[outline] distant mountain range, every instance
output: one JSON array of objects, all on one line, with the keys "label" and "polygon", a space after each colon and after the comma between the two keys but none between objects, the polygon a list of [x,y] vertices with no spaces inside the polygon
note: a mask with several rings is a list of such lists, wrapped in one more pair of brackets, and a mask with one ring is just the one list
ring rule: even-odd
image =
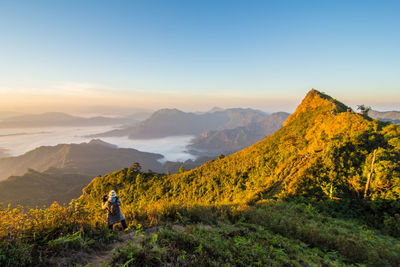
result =
[{"label": "distant mountain range", "polygon": [[48,112],[41,114],[35,114],[23,115],[11,117],[4,118],[0,123],[0,128],[19,128],[42,127],[67,126],[99,126],[104,125],[133,124],[138,122],[134,117],[134,115],[126,117],[121,117],[115,118],[99,116],[97,117],[86,118],[74,116],[68,114],[57,112]]},{"label": "distant mountain range", "polygon": [[208,112],[208,113],[212,113],[220,111],[224,111],[224,109],[219,107],[215,107],[211,108]]},{"label": "distant mountain range", "polygon": [[99,140],[92,140],[91,142],[78,144],[60,144],[56,146],[43,146],[16,157],[10,157],[0,158],[0,181],[12,175],[22,175],[29,168],[39,171],[44,171],[50,168],[62,168],[64,172],[81,174],[94,176],[104,174],[121,168],[128,167],[134,162],[139,162],[144,170],[150,169],[154,171],[162,171],[162,166],[159,161],[163,156],[158,154],[143,152],[129,148],[119,148],[115,146]]},{"label": "distant mountain range", "polygon": [[5,111],[0,111],[0,120],[1,120],[12,117],[19,116],[23,115],[24,114],[19,112]]},{"label": "distant mountain range", "polygon": [[214,130],[234,129],[238,127],[245,126],[252,122],[256,122],[260,121],[267,115],[261,111],[252,109],[232,108],[234,109],[218,110],[206,113],[196,113],[184,112],[177,109],[162,109],[154,113],[147,119],[143,121],[136,126],[128,127],[99,134],[93,135],[90,137],[127,136],[132,139],[148,139],[161,138],[169,136],[188,135],[199,135],[205,131]]},{"label": "distant mountain range", "polygon": [[272,134],[281,128],[284,122],[290,114],[283,112],[280,112],[265,116],[256,121],[251,121],[249,124],[232,129],[214,130],[205,132],[193,139],[188,147],[193,154],[208,155],[229,154],[233,153],[251,145],[261,140],[267,136]]},{"label": "distant mountain range", "polygon": [[274,113],[270,115],[259,110],[238,108],[227,109],[225,110],[215,107],[208,112],[204,113],[190,113],[181,111],[177,109],[162,109],[155,112],[147,119],[135,126],[127,127],[89,136],[93,138],[116,136],[127,136],[132,139],[152,139],[161,138],[169,136],[190,135],[196,136],[188,147],[188,151],[195,155],[214,157],[220,154],[230,154],[244,148],[257,142],[281,128],[283,123],[290,114],[283,112]]},{"label": "distant mountain range", "polygon": [[372,110],[367,114],[372,118],[377,119],[383,121],[390,122],[396,124],[400,124],[400,111],[393,111],[381,112],[373,110]]}]

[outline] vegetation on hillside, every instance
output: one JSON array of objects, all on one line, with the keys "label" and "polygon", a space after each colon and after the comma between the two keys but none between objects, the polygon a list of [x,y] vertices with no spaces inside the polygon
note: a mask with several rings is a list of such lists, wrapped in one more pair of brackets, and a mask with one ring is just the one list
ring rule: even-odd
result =
[{"label": "vegetation on hillside", "polygon": [[24,210],[22,206],[13,209],[9,208],[0,208],[0,219],[1,223],[0,232],[0,266],[54,266],[58,264],[54,257],[74,254],[82,250],[97,249],[104,248],[107,243],[117,238],[117,233],[109,232],[100,218],[95,218],[91,212],[73,203],[69,207],[64,207],[55,203],[46,209],[34,209]]},{"label": "vegetation on hillside", "polygon": [[[251,266],[382,266],[398,266],[400,262],[400,239],[390,236],[356,221],[331,217],[309,204],[270,200],[253,205],[214,205],[210,206],[188,205],[160,205],[136,212],[136,220],[130,222],[130,231],[136,232],[136,236],[126,246],[114,251],[114,255],[105,266],[159,266],[163,264],[172,264],[172,266],[217,266],[224,265]],[[45,210],[31,210],[25,213],[19,209],[9,210],[1,210],[0,217],[6,223],[0,232],[0,266],[17,266],[50,265],[58,264],[61,258],[67,266],[88,263],[87,255],[105,247],[109,243],[118,239],[118,232],[109,232],[103,223],[102,216],[98,217],[77,203],[73,203],[68,207],[62,207],[55,204]]]}]

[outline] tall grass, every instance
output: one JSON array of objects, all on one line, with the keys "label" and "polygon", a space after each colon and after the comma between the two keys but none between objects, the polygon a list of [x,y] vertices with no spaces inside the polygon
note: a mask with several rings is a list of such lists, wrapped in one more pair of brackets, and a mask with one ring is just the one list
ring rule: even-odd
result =
[{"label": "tall grass", "polygon": [[94,217],[93,213],[74,202],[66,207],[53,203],[50,207],[43,209],[33,209],[25,210],[22,206],[12,209],[9,207],[4,209],[0,209],[0,220],[1,224],[0,231],[0,266],[14,266],[45,265],[51,257],[67,251],[80,250],[88,248],[100,248],[116,236],[112,233],[109,233],[106,226],[103,218],[98,218]]}]

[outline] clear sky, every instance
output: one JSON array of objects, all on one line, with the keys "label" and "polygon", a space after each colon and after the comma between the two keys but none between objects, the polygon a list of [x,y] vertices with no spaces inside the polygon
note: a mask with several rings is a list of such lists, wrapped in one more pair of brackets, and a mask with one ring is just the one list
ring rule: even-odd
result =
[{"label": "clear sky", "polygon": [[285,110],[291,112],[311,88],[316,88],[348,104],[365,104],[380,110],[400,109],[400,1],[354,1],[326,0],[310,1],[212,0],[106,1],[94,0],[36,1],[0,0],[0,110],[41,111],[77,111],[93,106],[105,106],[147,108],[177,107],[186,110],[204,110],[214,106],[229,107],[252,107],[270,111]]}]

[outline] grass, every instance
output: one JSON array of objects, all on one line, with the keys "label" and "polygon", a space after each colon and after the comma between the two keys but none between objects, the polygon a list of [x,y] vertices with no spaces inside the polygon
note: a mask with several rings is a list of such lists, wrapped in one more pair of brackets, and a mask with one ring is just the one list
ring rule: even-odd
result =
[{"label": "grass", "polygon": [[177,209],[176,207],[164,210],[166,216],[156,224],[161,225],[152,231],[143,231],[139,241],[135,240],[129,245],[117,251],[109,265],[114,266],[157,266],[168,263],[172,266],[352,266],[400,266],[400,240],[383,234],[356,221],[333,218],[322,214],[310,205],[287,202],[268,201],[254,206],[237,206],[214,208],[197,207]]},{"label": "grass", "polygon": [[[173,266],[350,266],[400,266],[400,239],[371,227],[359,220],[334,217],[310,204],[287,201],[264,200],[252,205],[243,204],[237,205],[187,206],[167,204],[154,205],[151,209],[135,212],[133,217],[127,217],[132,231],[136,231],[138,237],[128,245],[117,250],[110,262],[106,262],[103,266],[158,266],[166,264]],[[62,207],[55,204],[46,210],[1,210],[1,219],[7,219],[3,225],[0,240],[0,266],[41,266],[51,264],[51,259],[70,257],[70,264],[84,264],[84,259],[74,258],[74,254],[83,251],[90,254],[94,250],[102,250],[110,242],[118,239],[118,232],[110,232],[104,224],[98,224],[103,218],[91,218],[87,210],[74,206]]]},{"label": "grass", "polygon": [[0,232],[0,266],[47,266],[51,264],[49,259],[62,255],[70,255],[80,251],[104,248],[106,244],[118,238],[117,232],[110,232],[104,223],[98,223],[100,220],[91,217],[89,212],[75,205],[64,207],[55,203],[46,209],[35,209],[25,210],[21,207],[13,209],[9,208],[4,209],[0,209],[0,219],[1,223]]}]

